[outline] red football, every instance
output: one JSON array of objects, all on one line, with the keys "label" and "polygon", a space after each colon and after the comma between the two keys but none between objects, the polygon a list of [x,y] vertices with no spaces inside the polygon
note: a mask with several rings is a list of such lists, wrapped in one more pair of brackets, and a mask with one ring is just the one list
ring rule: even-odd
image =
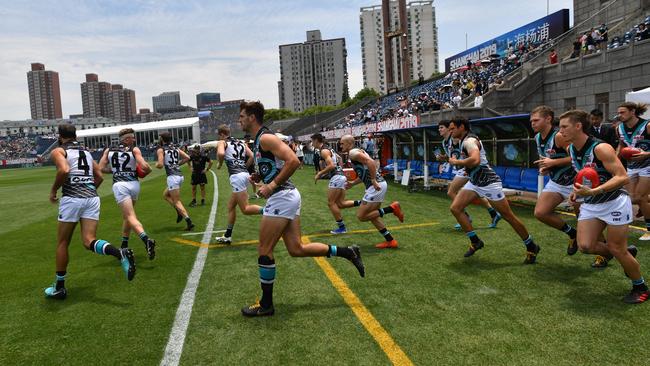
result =
[{"label": "red football", "polygon": [[352,168],[345,168],[344,167],[343,172],[346,177],[348,181],[353,181],[357,179],[357,175],[354,169]]},{"label": "red football", "polygon": [[575,183],[580,183],[578,184],[584,185],[591,186],[591,188],[595,188],[599,186],[600,182],[599,180],[599,176],[595,169],[588,167],[586,167],[579,171],[575,178]]},{"label": "red football", "polygon": [[143,178],[147,176],[149,174],[142,169],[140,165],[136,165],[136,173],[139,178]]},{"label": "red football", "polygon": [[624,159],[628,160],[638,153],[643,152],[639,149],[630,147],[623,147],[620,151],[620,156]]}]

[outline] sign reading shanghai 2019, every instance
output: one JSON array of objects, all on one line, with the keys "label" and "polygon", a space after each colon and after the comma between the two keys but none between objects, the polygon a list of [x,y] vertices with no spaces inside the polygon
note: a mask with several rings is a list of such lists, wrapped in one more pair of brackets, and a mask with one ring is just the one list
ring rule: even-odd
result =
[{"label": "sign reading shanghai 2019", "polygon": [[494,54],[504,57],[509,47],[516,49],[523,43],[541,44],[551,40],[559,36],[569,30],[569,9],[563,9],[514,30],[476,46],[458,54],[446,59],[445,64],[446,72],[453,71],[467,65],[467,61],[470,60],[474,63],[487,58]]}]

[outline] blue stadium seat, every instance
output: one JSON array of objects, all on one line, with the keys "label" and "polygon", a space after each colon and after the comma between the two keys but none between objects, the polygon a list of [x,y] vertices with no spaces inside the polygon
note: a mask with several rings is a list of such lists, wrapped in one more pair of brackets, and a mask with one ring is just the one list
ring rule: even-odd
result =
[{"label": "blue stadium seat", "polygon": [[429,177],[435,178],[439,176],[438,170],[439,166],[439,163],[437,162],[428,162],[427,164],[429,167]]},{"label": "blue stadium seat", "polygon": [[407,167],[407,160],[403,159],[398,159],[397,162],[398,166],[398,170],[401,171],[405,170]]},{"label": "blue stadium seat", "polygon": [[506,167],[505,175],[503,183],[504,187],[512,189],[521,190],[524,188],[521,182],[522,169],[518,167]]},{"label": "blue stadium seat", "polygon": [[527,191],[533,192],[537,192],[538,169],[532,168],[528,168],[523,171],[522,178],[521,182],[524,188],[523,189]]},{"label": "blue stadium seat", "polygon": [[505,175],[506,167],[500,166],[496,166],[495,165],[494,170],[501,179],[503,182],[505,179]]}]

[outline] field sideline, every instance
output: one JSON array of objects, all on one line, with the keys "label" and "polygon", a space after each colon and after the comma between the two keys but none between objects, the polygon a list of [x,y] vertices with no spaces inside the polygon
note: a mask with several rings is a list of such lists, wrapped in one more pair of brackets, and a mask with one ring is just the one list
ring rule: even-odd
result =
[{"label": "field sideline", "polygon": [[[358,223],[352,209],[343,212],[350,233],[340,237],[327,234],[335,226],[326,204],[327,181],[313,182],[313,167],[305,167],[292,178],[302,194],[302,234],[312,240],[339,245],[361,245],[367,276],[361,279],[353,266],[343,259],[290,258],[280,242],[276,249],[277,273],[274,298],[277,313],[272,318],[244,319],[238,310],[260,296],[256,245],[259,217],[243,217],[239,211],[231,246],[216,245],[212,234],[180,361],[182,365],[219,364],[307,364],[311,365],[458,364],[561,365],[594,364],[637,365],[649,358],[648,340],[650,305],[627,306],[621,300],[631,286],[616,262],[603,271],[590,269],[591,255],[566,256],[566,236],[536,221],[529,207],[514,207],[542,249],[536,265],[523,266],[524,245],[503,220],[497,229],[487,229],[488,213],[476,207],[470,208],[479,235],[487,245],[472,258],[462,258],[468,243],[464,235],[452,229],[455,220],[448,210],[449,200],[441,192],[411,193],[399,185],[390,184],[387,199],[400,201],[406,216],[404,224],[389,214],[384,220],[401,247],[396,250],[376,250],[373,245],[382,239],[369,223]],[[165,176],[158,170],[144,180],[136,211],[146,230],[158,243],[156,260],[147,261],[142,243],[135,235],[130,236],[137,263],[137,277],[129,283],[114,258],[97,256],[82,248],[77,231],[70,248],[70,263],[66,285],[70,294],[64,302],[44,299],[43,289],[53,281],[57,207],[47,201],[54,174],[53,167],[28,169],[0,170],[2,277],[7,288],[0,301],[0,365],[103,364],[155,365],[161,362],[180,300],[208,222],[214,181],[209,177],[207,205],[188,209],[196,225],[193,235],[184,235],[183,224],[175,224],[175,212],[161,199]],[[121,217],[110,190],[110,175],[100,189],[102,208],[98,236],[119,246]],[[219,201],[214,230],[226,229],[225,209],[231,191],[225,169],[218,171]],[[638,232],[631,232],[630,243],[639,246],[642,268],[650,278],[650,246],[637,242]],[[184,166],[183,202],[190,202],[189,172]],[[348,191],[348,198],[361,198],[362,186]]]}]

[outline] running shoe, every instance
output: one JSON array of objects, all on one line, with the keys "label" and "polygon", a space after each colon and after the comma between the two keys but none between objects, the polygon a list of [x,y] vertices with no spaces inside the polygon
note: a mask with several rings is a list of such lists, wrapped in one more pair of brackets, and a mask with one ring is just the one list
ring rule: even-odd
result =
[{"label": "running shoe", "polygon": [[390,204],[390,206],[393,210],[393,214],[397,217],[400,222],[404,222],[404,215],[401,209],[400,203],[396,201]]},{"label": "running shoe", "polygon": [[120,252],[122,257],[120,261],[123,270],[127,276],[127,278],[130,282],[134,277],[136,272],[135,259],[134,261],[133,251],[127,248],[125,249],[121,249]]},{"label": "running shoe", "polygon": [[385,241],[374,246],[377,248],[380,249],[389,249],[398,248],[398,242],[394,239],[390,241]]},{"label": "running shoe", "polygon": [[54,283],[49,287],[44,290],[44,291],[46,298],[50,298],[54,299],[61,300],[65,299],[67,296],[67,291],[64,287],[57,290],[56,288],[56,284]]},{"label": "running shoe", "polygon": [[571,256],[577,253],[578,249],[577,240],[576,238],[572,238],[574,239],[569,239],[569,244],[567,248],[567,255]]},{"label": "running shoe", "polygon": [[339,227],[336,229],[330,231],[331,234],[336,234],[334,235],[343,234],[347,233],[347,230],[345,226],[341,227]]},{"label": "running shoe", "polygon": [[484,246],[484,242],[483,244],[482,240],[478,240],[480,241],[476,243],[470,243],[469,247],[467,251],[464,255],[464,257],[468,257],[472,256],[475,252],[483,248]]},{"label": "running shoe", "polygon": [[498,223],[502,218],[502,217],[498,212],[492,219],[491,223],[488,226],[488,228],[496,228]]},{"label": "running shoe", "polygon": [[532,251],[530,250],[527,251],[526,257],[523,263],[526,264],[532,264],[536,263],[536,259],[537,255],[541,249],[539,245],[535,244],[534,243],[535,247]]},{"label": "running shoe", "polygon": [[231,237],[221,236],[222,237],[217,237],[216,240],[217,243],[228,245],[232,243],[232,239]]},{"label": "running shoe", "polygon": [[638,290],[632,289],[630,293],[623,297],[623,301],[628,304],[639,304],[644,302],[647,301],[650,296],[650,292],[647,288],[644,290]]},{"label": "running shoe", "polygon": [[270,316],[274,314],[274,307],[272,306],[269,308],[263,308],[258,301],[253,304],[245,307],[241,309],[242,315],[249,317]]}]

